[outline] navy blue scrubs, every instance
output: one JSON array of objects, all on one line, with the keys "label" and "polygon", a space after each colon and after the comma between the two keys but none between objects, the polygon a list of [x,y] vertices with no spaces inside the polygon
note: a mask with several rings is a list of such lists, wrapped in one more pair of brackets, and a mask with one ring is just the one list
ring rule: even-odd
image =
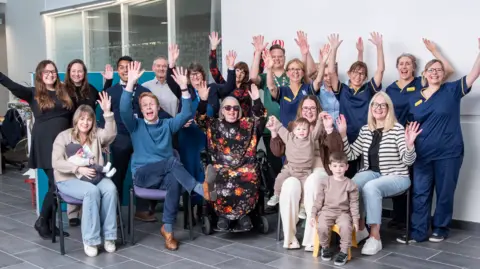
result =
[{"label": "navy blue scrubs", "polygon": [[433,232],[441,236],[447,237],[449,232],[448,226],[451,222],[453,210],[454,194],[464,154],[464,146],[460,122],[460,106],[461,98],[472,90],[466,86],[466,76],[456,81],[442,84],[439,90],[427,99],[420,90],[410,100],[409,121],[415,121],[419,123],[422,131],[416,139],[415,146],[417,157],[414,167],[414,174],[411,228],[411,238],[419,242],[427,240],[429,236],[428,232],[430,227],[432,198],[434,185],[437,198],[436,207],[433,219]]},{"label": "navy blue scrubs", "polygon": [[314,93],[312,84],[302,84],[296,96],[292,91],[290,87],[284,86],[278,87],[278,94],[276,99],[271,98],[280,104],[280,121],[285,128],[287,128],[290,121],[294,121],[296,117],[298,106],[300,102],[305,96],[310,95]]},{"label": "navy blue scrubs", "polygon": [[404,87],[400,88],[397,81],[393,83],[386,88],[386,92],[392,100],[394,107],[395,115],[399,123],[405,126],[407,122],[407,118],[409,111],[410,103],[409,101],[412,96],[423,88],[422,83],[422,77],[415,77],[411,82]]},{"label": "navy blue scrubs", "polygon": [[336,96],[340,105],[340,113],[345,116],[347,124],[347,135],[349,143],[353,144],[359,134],[361,127],[367,124],[369,104],[373,95],[381,90],[381,85],[376,85],[373,77],[369,82],[364,84],[363,86],[356,90],[343,83],[339,82],[337,89]]}]

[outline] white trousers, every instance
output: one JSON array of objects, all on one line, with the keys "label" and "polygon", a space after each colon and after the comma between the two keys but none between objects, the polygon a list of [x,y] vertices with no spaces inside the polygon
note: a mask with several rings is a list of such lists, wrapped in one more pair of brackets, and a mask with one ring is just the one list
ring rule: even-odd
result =
[{"label": "white trousers", "polygon": [[[284,235],[284,248],[288,248],[291,243],[298,241],[295,237],[296,233],[296,226],[299,219],[298,217],[299,211],[299,205],[302,193],[302,188],[300,180],[294,177],[290,177],[285,180],[282,186],[279,203],[282,224]],[[304,204],[307,216],[307,222],[311,217],[311,211],[315,201],[319,187],[320,181],[324,179],[328,176],[324,168],[315,168],[312,174],[309,175],[305,181],[304,192]],[[308,222],[305,226],[305,228],[302,246],[313,246],[315,231],[314,227],[311,227]]]}]

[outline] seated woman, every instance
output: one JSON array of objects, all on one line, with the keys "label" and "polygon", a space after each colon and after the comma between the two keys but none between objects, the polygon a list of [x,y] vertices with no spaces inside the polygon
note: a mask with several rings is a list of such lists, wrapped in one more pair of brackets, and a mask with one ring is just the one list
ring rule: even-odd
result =
[{"label": "seated woman", "polygon": [[[333,127],[333,121],[331,117],[327,120],[324,119],[320,137],[315,146],[315,157],[313,165],[313,173],[306,178],[304,186],[304,201],[305,211],[302,217],[299,211],[299,203],[301,199],[302,189],[299,179],[291,177],[286,179],[282,186],[279,202],[279,206],[282,220],[284,235],[284,248],[292,249],[301,248],[296,237],[296,224],[299,218],[305,218],[309,216],[317,194],[319,184],[322,179],[327,177],[331,172],[328,167],[329,157],[331,153],[343,150],[343,144],[340,135]],[[322,110],[318,99],[313,95],[309,95],[300,100],[296,115],[296,118],[305,118],[314,126],[317,121],[317,117]],[[302,245],[305,246],[305,251],[313,251],[315,231],[310,225],[306,225]],[[285,145],[279,137],[276,137],[271,140],[270,145],[273,154],[279,157],[284,156]]]},{"label": "seated woman", "polygon": [[[248,230],[252,228],[251,220],[247,215],[255,208],[259,197],[258,191],[260,183],[256,157],[256,148],[266,123],[266,111],[260,101],[258,88],[253,84],[251,88],[250,96],[254,102],[252,109],[253,117],[242,117],[242,110],[237,99],[230,96],[225,98],[221,104],[219,119],[207,116],[207,102],[209,94],[209,90],[204,82],[202,87],[197,88],[201,100],[197,110],[196,121],[198,125],[207,135],[208,150],[212,156],[213,165],[216,175],[214,186],[216,197],[214,204],[214,209],[219,217],[217,225],[219,230],[227,230],[230,226],[229,221],[239,220],[235,229],[242,230]],[[208,189],[209,194],[213,189]]]},{"label": "seated woman", "polygon": [[92,153],[96,164],[101,165],[105,164],[101,149],[109,145],[116,138],[116,126],[113,114],[111,110],[111,100],[106,92],[101,92],[99,103],[104,113],[105,123],[105,129],[97,128],[95,114],[92,108],[87,105],[81,105],[76,111],[73,117],[73,127],[62,132],[57,136],[53,144],[52,165],[56,184],[60,192],[76,199],[83,200],[83,211],[81,225],[81,229],[85,252],[87,256],[93,257],[98,254],[98,247],[104,239],[104,248],[108,253],[116,250],[115,241],[117,237],[116,208],[117,204],[117,190],[110,178],[103,178],[97,185],[78,179],[77,175],[79,174],[88,178],[95,178],[96,173],[94,169],[86,167],[80,167],[68,161],[66,156],[66,146],[73,142],[81,145],[83,149]]},{"label": "seated woman", "polygon": [[[357,185],[362,196],[367,218],[366,222],[370,227],[370,236],[362,249],[362,255],[374,255],[382,249],[382,244],[380,238],[380,230],[382,207],[382,198],[400,194],[410,187],[410,181],[408,167],[414,163],[416,156],[414,141],[420,132],[419,125],[415,122],[410,123],[406,129],[396,120],[393,104],[389,96],[383,92],[378,92],[371,100],[368,113],[368,124],[361,128],[358,137],[352,145],[348,142],[346,118],[341,114],[337,122],[338,129],[342,137],[344,145],[344,151],[348,156],[348,160],[354,160],[363,155],[364,168],[352,178]],[[365,229],[365,222],[361,217],[357,237],[362,237],[367,233]]]}]

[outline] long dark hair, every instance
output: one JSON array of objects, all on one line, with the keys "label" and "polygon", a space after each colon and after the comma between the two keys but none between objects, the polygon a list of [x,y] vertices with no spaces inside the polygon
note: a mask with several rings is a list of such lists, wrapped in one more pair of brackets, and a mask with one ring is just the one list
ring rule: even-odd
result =
[{"label": "long dark hair", "polygon": [[234,70],[239,69],[243,71],[244,71],[245,75],[238,88],[245,90],[249,90],[251,85],[249,73],[249,69],[248,65],[244,62],[239,62],[235,64],[234,69]]},{"label": "long dark hair", "polygon": [[[75,59],[70,62],[67,67],[64,83],[69,93],[77,98],[77,100],[81,99],[83,100],[88,99],[90,90],[88,81],[87,76],[87,68],[83,61],[79,59]],[[75,90],[76,86],[73,81],[70,74],[72,68],[74,64],[79,64],[82,66],[84,73],[84,79],[82,80],[79,93],[80,93],[80,96],[77,95]]]},{"label": "long dark hair", "polygon": [[43,60],[37,65],[35,73],[35,80],[34,84],[36,92],[35,97],[41,111],[55,108],[55,103],[53,99],[49,96],[47,88],[43,80],[43,73],[47,65],[52,64],[55,70],[56,79],[53,85],[57,97],[62,103],[64,108],[66,108],[70,110],[73,109],[73,102],[71,98],[67,89],[62,84],[59,80],[58,75],[58,71],[57,67],[53,61],[49,60]]}]

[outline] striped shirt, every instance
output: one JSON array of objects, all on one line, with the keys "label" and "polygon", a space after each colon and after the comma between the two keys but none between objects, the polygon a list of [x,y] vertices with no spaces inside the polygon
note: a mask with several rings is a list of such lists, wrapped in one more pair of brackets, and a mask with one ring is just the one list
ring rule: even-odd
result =
[{"label": "striped shirt", "polygon": [[[379,163],[380,173],[383,175],[409,175],[408,170],[408,166],[412,165],[416,158],[415,147],[410,152],[406,147],[404,126],[396,122],[393,128],[383,133],[379,149]],[[372,142],[373,132],[369,130],[368,125],[364,125],[361,129],[358,137],[352,145],[349,144],[347,137],[343,137],[344,151],[347,155],[349,160],[355,160],[363,153],[364,167],[359,171],[364,171],[369,169],[368,154]]]}]

